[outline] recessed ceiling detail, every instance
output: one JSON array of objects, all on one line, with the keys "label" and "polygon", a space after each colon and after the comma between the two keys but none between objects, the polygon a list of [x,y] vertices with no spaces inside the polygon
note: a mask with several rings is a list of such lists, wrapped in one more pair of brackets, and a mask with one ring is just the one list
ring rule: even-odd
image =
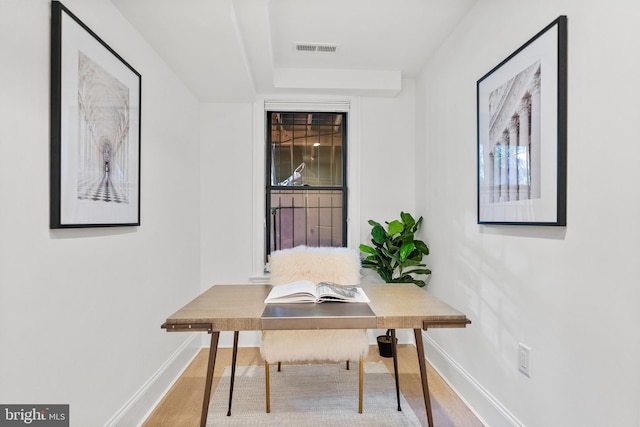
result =
[{"label": "recessed ceiling detail", "polygon": [[339,45],[334,44],[322,43],[302,43],[294,42],[294,51],[299,52],[324,53],[336,53],[338,49]]},{"label": "recessed ceiling detail", "polygon": [[453,29],[462,24],[463,17],[481,0],[398,0],[218,0],[214,1],[182,0],[178,9],[174,0],[109,0],[173,70],[201,102],[255,102],[258,95],[344,95],[395,97],[402,89],[402,79],[418,79],[433,54],[437,53]]}]

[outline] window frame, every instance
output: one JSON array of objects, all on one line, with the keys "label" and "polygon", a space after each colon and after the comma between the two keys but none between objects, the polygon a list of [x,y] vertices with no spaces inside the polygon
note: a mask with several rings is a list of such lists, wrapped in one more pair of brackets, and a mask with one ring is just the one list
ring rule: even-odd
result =
[{"label": "window frame", "polygon": [[257,96],[252,108],[252,201],[252,221],[250,226],[252,230],[251,253],[252,274],[249,278],[250,283],[269,283],[268,266],[265,262],[265,228],[267,223],[265,216],[265,196],[264,191],[266,183],[264,170],[265,162],[265,142],[266,138],[265,129],[266,111],[272,110],[287,111],[313,110],[318,111],[343,111],[348,112],[349,121],[347,131],[347,136],[349,144],[349,155],[347,163],[348,201],[349,209],[347,213],[347,247],[358,249],[361,238],[361,232],[365,232],[361,223],[360,191],[361,185],[360,167],[361,133],[361,96],[349,96],[339,97],[299,96],[294,100],[287,96],[269,97]]},{"label": "window frame", "polygon": [[[341,247],[347,247],[348,243],[348,232],[349,228],[348,221],[349,216],[348,183],[348,170],[349,148],[348,132],[349,126],[349,111],[281,111],[273,109],[265,111],[265,161],[264,166],[265,174],[264,178],[265,186],[264,194],[265,214],[264,262],[268,262],[268,257],[271,251],[271,245],[272,231],[270,225],[272,191],[285,190],[294,192],[292,193],[310,191],[341,191],[342,207],[341,223],[342,225],[342,238]],[[273,114],[328,114],[341,115],[342,150],[341,153],[342,161],[340,166],[341,170],[341,185],[324,186],[285,186],[274,184],[271,181],[273,163],[272,162],[273,145],[271,128]]]}]

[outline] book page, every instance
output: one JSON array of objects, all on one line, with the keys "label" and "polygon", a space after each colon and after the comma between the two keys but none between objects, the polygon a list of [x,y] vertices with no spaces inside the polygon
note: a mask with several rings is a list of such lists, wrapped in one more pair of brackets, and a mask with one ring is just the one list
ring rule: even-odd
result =
[{"label": "book page", "polygon": [[275,302],[314,302],[317,300],[315,283],[308,281],[297,281],[291,283],[273,286],[264,303]]},{"label": "book page", "polygon": [[362,289],[354,286],[344,286],[332,283],[324,282],[320,282],[316,287],[316,292],[319,300],[324,301],[362,302],[368,302],[370,301]]}]

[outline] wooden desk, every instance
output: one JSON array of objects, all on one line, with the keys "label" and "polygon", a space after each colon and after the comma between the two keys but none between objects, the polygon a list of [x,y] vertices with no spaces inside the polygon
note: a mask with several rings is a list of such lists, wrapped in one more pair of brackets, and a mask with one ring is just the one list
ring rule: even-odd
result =
[{"label": "wooden desk", "polygon": [[[210,398],[212,382],[220,331],[234,331],[234,345],[229,406],[230,413],[239,331],[258,331],[262,329],[261,317],[265,307],[264,300],[271,289],[271,285],[217,285],[209,289],[169,317],[161,327],[169,332],[185,332],[206,331],[211,334],[211,342],[201,417],[201,426],[205,427]],[[425,405],[429,426],[433,425],[429,395],[422,335],[422,331],[431,328],[464,328],[470,322],[465,315],[413,284],[380,284],[362,286],[371,301],[369,305],[375,314],[376,329],[392,329],[392,337],[395,338],[395,329],[409,328],[414,330],[420,368]],[[396,366],[396,381],[398,379]]]}]

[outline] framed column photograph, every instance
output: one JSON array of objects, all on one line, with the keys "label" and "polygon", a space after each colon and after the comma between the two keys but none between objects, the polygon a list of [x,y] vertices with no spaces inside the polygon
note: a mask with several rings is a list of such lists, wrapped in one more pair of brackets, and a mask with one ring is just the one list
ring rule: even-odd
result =
[{"label": "framed column photograph", "polygon": [[544,225],[566,226],[567,95],[567,16],[560,16],[526,43],[477,81],[477,149],[478,175],[477,194],[478,224]]},{"label": "framed column photograph", "polygon": [[125,226],[140,226],[140,153],[141,75],[64,6],[55,0],[52,5],[51,50],[51,139],[50,228]]}]

